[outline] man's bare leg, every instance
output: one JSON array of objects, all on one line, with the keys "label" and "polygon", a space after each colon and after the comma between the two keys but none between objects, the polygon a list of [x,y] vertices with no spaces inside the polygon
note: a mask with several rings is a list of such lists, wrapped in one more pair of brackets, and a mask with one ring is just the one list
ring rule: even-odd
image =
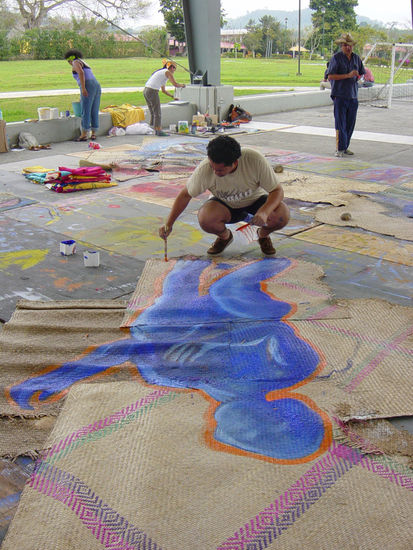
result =
[{"label": "man's bare leg", "polygon": [[226,225],[230,222],[231,216],[229,209],[224,206],[223,204],[216,201],[207,201],[201,208],[198,213],[198,219],[200,226],[205,232],[217,235],[220,238],[224,240],[229,238],[230,232]]},{"label": "man's bare leg", "polygon": [[287,206],[284,202],[281,202],[279,206],[271,213],[267,220],[266,226],[259,229],[258,233],[260,238],[265,238],[273,232],[281,229],[286,226],[290,218],[289,210]]}]

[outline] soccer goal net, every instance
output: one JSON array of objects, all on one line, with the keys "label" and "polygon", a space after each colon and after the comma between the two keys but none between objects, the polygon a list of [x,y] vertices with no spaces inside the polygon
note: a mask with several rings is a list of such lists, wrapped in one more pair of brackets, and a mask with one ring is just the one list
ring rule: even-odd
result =
[{"label": "soccer goal net", "polygon": [[377,43],[369,47],[362,63],[373,73],[374,81],[373,86],[364,87],[362,82],[359,97],[360,101],[369,101],[375,106],[380,107],[391,108],[392,101],[413,101],[413,44],[395,43]]}]

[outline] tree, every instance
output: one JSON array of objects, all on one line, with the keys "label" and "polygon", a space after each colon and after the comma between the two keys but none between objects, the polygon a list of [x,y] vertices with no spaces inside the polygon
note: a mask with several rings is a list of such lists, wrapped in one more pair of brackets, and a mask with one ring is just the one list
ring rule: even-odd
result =
[{"label": "tree", "polygon": [[358,27],[356,31],[353,32],[353,37],[356,41],[356,45],[355,48],[359,54],[361,53],[365,44],[373,44],[377,42],[387,42],[387,33],[382,29],[381,29],[364,24]]},{"label": "tree", "polygon": [[237,58],[237,53],[239,50],[241,46],[242,45],[238,42],[234,42],[234,48],[235,58]]},{"label": "tree", "polygon": [[5,0],[0,0],[0,31],[4,31],[7,35],[14,29],[21,27],[23,30],[23,22],[21,18],[17,12],[10,10]]},{"label": "tree", "polygon": [[324,43],[328,51],[330,45],[332,45],[342,32],[352,32],[357,28],[356,15],[354,9],[358,4],[358,0],[310,0],[309,7],[316,12],[312,14],[312,18],[313,26],[317,33],[324,36]]},{"label": "tree", "polygon": [[175,38],[179,42],[185,42],[186,38],[185,34],[184,19],[182,0],[160,0],[160,11],[164,18],[166,28],[169,34]]},{"label": "tree", "polygon": [[113,32],[111,25],[105,21],[92,16],[91,18],[84,14],[78,17],[73,14],[69,17],[65,18],[57,16],[48,16],[42,29],[56,29],[72,31],[80,35],[86,35],[91,36],[95,39],[101,38],[103,41],[110,34]]},{"label": "tree", "polygon": [[159,27],[151,28],[145,29],[140,32],[139,36],[144,43],[146,48],[145,52],[145,56],[152,57],[159,57],[160,54],[166,56],[168,55],[168,50],[167,33],[165,28]]},{"label": "tree", "polygon": [[272,16],[265,15],[261,17],[258,23],[250,19],[246,26],[247,33],[243,37],[243,42],[249,51],[252,51],[254,58],[257,53],[266,57],[270,57],[274,52],[284,52],[289,49],[289,45],[291,40],[291,32],[282,26],[280,22]]},{"label": "tree", "polygon": [[[305,42],[305,46],[309,51],[310,52],[309,56],[310,60],[314,54],[315,51],[320,48],[320,43],[322,39],[322,37],[318,31],[312,27],[308,29],[307,36]],[[305,31],[307,30],[306,28]]]},{"label": "tree", "polygon": [[247,33],[243,37],[243,42],[247,49],[247,50],[252,52],[254,58],[259,51],[262,45],[262,38],[263,40],[262,30],[256,25],[255,21],[250,19],[246,26]]},{"label": "tree", "polygon": [[411,30],[405,30],[399,29],[399,32],[397,42],[404,43],[413,43],[413,31]]},{"label": "tree", "polygon": [[[259,21],[262,29],[263,43],[263,47],[265,50],[265,57],[271,57],[274,47],[274,43],[280,35],[280,23],[272,16],[264,15],[266,16],[261,17]],[[276,43],[276,51],[280,50]]]},{"label": "tree", "polygon": [[149,0],[95,0],[93,5],[85,0],[80,1],[76,0],[12,0],[17,9],[24,21],[24,27],[28,29],[40,27],[45,21],[48,14],[54,10],[70,5],[76,8],[80,6],[93,10],[99,13],[103,10],[103,15],[107,18],[130,15],[135,17],[139,14],[143,14],[149,4]]},{"label": "tree", "polygon": [[[160,0],[159,2],[161,7],[159,11],[163,15],[166,28],[169,34],[179,42],[185,42],[186,38],[184,22],[184,17],[182,0]],[[220,16],[220,26],[223,27],[225,23],[225,13],[223,9],[221,9]]]}]

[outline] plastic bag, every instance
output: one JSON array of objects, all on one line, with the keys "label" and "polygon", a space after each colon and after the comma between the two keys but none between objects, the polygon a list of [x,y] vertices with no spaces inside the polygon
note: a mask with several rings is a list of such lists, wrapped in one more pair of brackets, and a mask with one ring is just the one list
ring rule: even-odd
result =
[{"label": "plastic bag", "polygon": [[150,134],[154,134],[154,131],[147,123],[143,122],[139,122],[130,125],[126,127],[126,134],[132,135],[136,135],[141,134],[139,135]]},{"label": "plastic bag", "polygon": [[19,135],[18,141],[19,147],[27,149],[39,147],[39,144],[34,136],[28,132],[20,132]]},{"label": "plastic bag", "polygon": [[126,134],[126,133],[124,128],[113,126],[115,127],[110,128],[108,135],[113,136],[122,136]]}]

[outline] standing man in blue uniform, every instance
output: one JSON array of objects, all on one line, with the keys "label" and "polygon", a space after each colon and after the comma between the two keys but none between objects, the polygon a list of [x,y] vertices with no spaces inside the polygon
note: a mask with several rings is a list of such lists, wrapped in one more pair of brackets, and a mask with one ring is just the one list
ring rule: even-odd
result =
[{"label": "standing man in blue uniform", "polygon": [[341,46],[341,51],[333,55],[329,63],[328,70],[328,80],[331,81],[331,97],[334,103],[334,112],[336,135],[336,151],[335,156],[339,157],[355,154],[348,148],[354,130],[358,107],[358,79],[366,72],[360,57],[352,51],[355,42],[349,33],[345,33],[335,42]]}]

